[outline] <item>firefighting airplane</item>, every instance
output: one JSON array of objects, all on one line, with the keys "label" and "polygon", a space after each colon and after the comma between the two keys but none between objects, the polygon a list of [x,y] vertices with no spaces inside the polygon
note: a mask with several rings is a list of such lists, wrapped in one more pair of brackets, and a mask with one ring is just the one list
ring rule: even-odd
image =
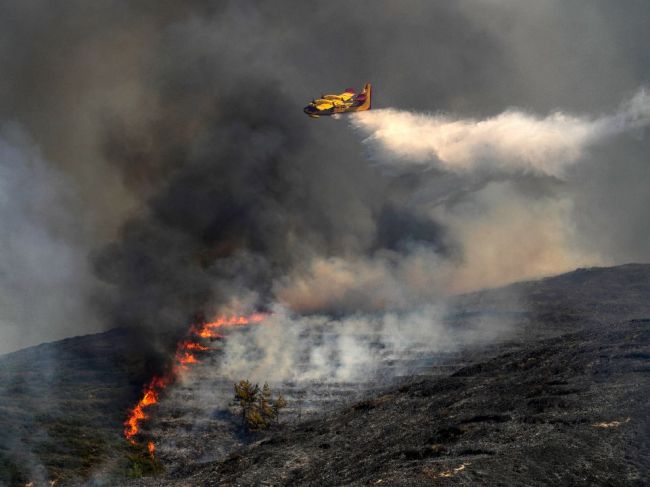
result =
[{"label": "firefighting airplane", "polygon": [[318,118],[321,116],[328,116],[341,113],[345,113],[369,110],[371,107],[371,83],[366,83],[361,93],[357,94],[354,89],[349,88],[339,95],[332,94],[324,95],[320,98],[312,101],[309,105],[304,108],[304,112],[311,118]]}]

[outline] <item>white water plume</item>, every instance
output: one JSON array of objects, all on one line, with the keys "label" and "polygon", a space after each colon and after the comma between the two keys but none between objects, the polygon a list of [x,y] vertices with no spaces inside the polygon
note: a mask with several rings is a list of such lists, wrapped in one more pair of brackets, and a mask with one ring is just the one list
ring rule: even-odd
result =
[{"label": "white water plume", "polygon": [[562,178],[567,168],[581,159],[588,148],[604,139],[625,132],[646,127],[650,122],[650,94],[642,88],[615,113],[594,118],[555,112],[545,117],[540,117],[521,110],[511,109],[493,117],[481,120],[471,118],[463,119],[441,114],[421,114],[394,109],[380,109],[356,114],[350,118],[352,126],[365,136],[364,142],[370,149],[372,158],[382,165],[395,168],[433,168],[449,172],[464,173],[479,171],[512,174],[529,173]]}]

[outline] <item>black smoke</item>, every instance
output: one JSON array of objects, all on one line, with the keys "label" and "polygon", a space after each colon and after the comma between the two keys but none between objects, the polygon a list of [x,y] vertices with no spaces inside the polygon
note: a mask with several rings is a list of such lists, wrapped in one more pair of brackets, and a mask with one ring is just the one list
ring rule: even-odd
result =
[{"label": "black smoke", "polygon": [[[252,79],[241,79],[239,84],[216,96],[205,96],[201,101],[201,114],[185,120],[181,117],[154,131],[151,154],[144,154],[125,161],[118,154],[124,140],[111,130],[106,150],[129,176],[141,158],[149,162],[149,196],[142,211],[124,224],[116,241],[99,252],[95,259],[97,274],[114,287],[105,302],[107,314],[115,324],[146,329],[148,339],[164,338],[172,340],[185,331],[196,313],[213,314],[236,292],[243,289],[260,294],[259,306],[263,307],[274,276],[287,270],[296,256],[292,254],[290,239],[303,230],[305,239],[318,224],[317,220],[310,221],[301,210],[300,194],[292,177],[300,177],[301,166],[296,154],[309,140],[295,115],[287,112],[292,102],[271,84]],[[174,132],[186,130],[192,123],[196,128],[179,140],[174,140]],[[187,101],[188,109],[196,98],[191,94]],[[219,87],[218,76],[208,80]],[[173,101],[178,106],[182,103],[177,96]],[[178,97],[184,97],[183,90],[179,90]]]},{"label": "black smoke", "polygon": [[[414,246],[429,248],[443,258],[462,253],[441,222],[423,209],[460,207],[485,185],[481,181],[471,184],[433,174],[386,176],[368,164],[356,134],[342,121],[306,119],[301,110],[307,101],[323,92],[373,82],[376,106],[483,117],[515,105],[542,114],[558,109],[591,114],[608,112],[650,78],[644,20],[650,13],[646,2],[621,3],[583,1],[568,5],[517,2],[343,1],[321,2],[193,1],[189,2],[100,0],[93,2],[4,1],[0,30],[0,118],[20,124],[52,170],[63,174],[74,196],[63,208],[76,225],[51,224],[56,241],[66,243],[87,267],[60,292],[69,296],[91,288],[94,314],[79,313],[79,324],[70,329],[71,316],[53,316],[47,327],[69,334],[123,325],[148,338],[135,342],[165,352],[199,312],[208,316],[242,295],[262,309],[273,299],[273,281],[300,270],[313,258],[370,259],[378,253],[408,254]],[[627,140],[594,156],[596,164],[577,170],[569,181],[557,184],[532,178],[513,183],[531,199],[570,195],[575,202],[578,235],[614,261],[650,259],[643,223],[647,207],[647,141]],[[42,206],[39,217],[55,224],[61,209]],[[42,320],[32,320],[23,327],[43,330]],[[39,239],[37,245],[49,248],[51,239]],[[2,273],[15,275],[8,263]]]},{"label": "black smoke", "polygon": [[150,87],[161,104],[160,115],[133,131],[120,117],[106,117],[103,122],[103,155],[120,173],[127,188],[143,195],[141,208],[120,227],[116,241],[93,253],[92,259],[97,276],[111,286],[96,298],[99,312],[113,324],[131,329],[139,352],[167,357],[172,346],[194,320],[223,312],[226,305],[242,296],[251,298],[248,311],[267,309],[274,279],[302,266],[313,255],[341,255],[351,250],[364,253],[382,241],[393,221],[380,217],[375,224],[375,212],[380,215],[385,183],[364,166],[361,158],[352,158],[348,140],[339,141],[331,126],[311,125],[298,108],[304,100],[293,97],[277,75],[253,76],[238,64],[229,65],[231,53],[221,44],[212,52],[196,55],[193,44],[179,47],[176,31],[160,43],[167,53],[156,59]]}]

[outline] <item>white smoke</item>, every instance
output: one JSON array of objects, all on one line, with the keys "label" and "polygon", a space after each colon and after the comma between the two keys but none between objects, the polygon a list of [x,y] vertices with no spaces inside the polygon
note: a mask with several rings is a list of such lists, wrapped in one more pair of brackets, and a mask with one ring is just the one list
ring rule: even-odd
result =
[{"label": "white smoke", "polygon": [[480,343],[484,344],[507,336],[511,325],[501,317],[496,323],[485,316],[470,323],[465,321],[462,327],[450,324],[445,306],[441,304],[428,304],[410,310],[376,313],[355,313],[338,319],[321,315],[307,316],[296,315],[280,305],[276,306],[271,314],[261,325],[229,334],[224,346],[220,372],[232,380],[248,378],[258,382],[351,382],[364,383],[380,377],[385,379],[413,372],[413,359],[421,356],[430,359],[440,354],[456,352],[461,348]]},{"label": "white smoke", "polygon": [[351,124],[365,136],[364,142],[370,149],[372,158],[380,164],[404,169],[431,168],[457,173],[467,173],[476,171],[515,174],[527,173],[563,177],[566,169],[581,159],[589,147],[608,137],[650,125],[650,95],[643,88],[614,114],[593,118],[556,112],[542,118],[519,110],[508,110],[496,116],[482,120],[474,119],[461,119],[446,115],[420,114],[393,109],[381,109],[356,114],[350,117]]}]

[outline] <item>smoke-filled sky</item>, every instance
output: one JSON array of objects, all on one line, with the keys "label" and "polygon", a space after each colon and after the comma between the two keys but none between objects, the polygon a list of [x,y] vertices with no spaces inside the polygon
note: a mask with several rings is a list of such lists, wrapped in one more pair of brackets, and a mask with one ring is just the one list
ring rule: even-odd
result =
[{"label": "smoke-filled sky", "polygon": [[[281,306],[295,313],[343,314],[424,307],[445,295],[569,270],[579,266],[649,260],[650,137],[645,136],[650,78],[650,4],[645,1],[580,0],[338,1],[80,1],[3,1],[0,36],[0,353],[45,341],[122,325],[154,334],[156,347],[184,330],[193,314]],[[357,116],[314,120],[305,117],[301,108],[316,95],[373,82],[373,112]]]}]

